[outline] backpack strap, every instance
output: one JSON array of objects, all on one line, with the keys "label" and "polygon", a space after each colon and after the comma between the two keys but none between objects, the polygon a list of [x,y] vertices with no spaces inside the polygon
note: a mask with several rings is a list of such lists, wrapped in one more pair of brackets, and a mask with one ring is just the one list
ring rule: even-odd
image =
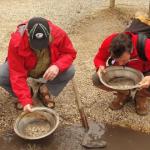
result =
[{"label": "backpack strap", "polygon": [[141,33],[138,33],[138,38],[136,47],[137,49],[138,55],[142,60],[147,61],[147,59],[145,53],[145,42],[147,38],[147,36]]}]

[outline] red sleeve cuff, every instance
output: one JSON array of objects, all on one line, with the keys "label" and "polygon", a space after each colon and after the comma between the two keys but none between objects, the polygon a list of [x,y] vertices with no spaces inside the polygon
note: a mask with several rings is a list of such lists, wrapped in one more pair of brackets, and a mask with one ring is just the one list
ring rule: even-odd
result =
[{"label": "red sleeve cuff", "polygon": [[26,98],[21,100],[20,101],[23,106],[23,107],[28,104],[31,104],[32,106],[32,99],[30,98]]}]

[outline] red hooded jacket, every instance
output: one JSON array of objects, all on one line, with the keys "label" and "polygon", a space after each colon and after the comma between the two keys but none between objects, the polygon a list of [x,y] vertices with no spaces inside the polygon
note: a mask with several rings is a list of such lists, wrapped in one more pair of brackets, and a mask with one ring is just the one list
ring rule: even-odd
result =
[{"label": "red hooded jacket", "polygon": [[[24,32],[22,36],[20,32],[19,31],[19,25],[16,31],[17,32],[12,33],[9,45],[8,52],[8,60],[10,76],[10,80],[13,91],[18,98],[22,105],[24,106],[28,104],[32,104],[32,100],[30,90],[28,86],[26,81],[29,73],[36,65],[37,61],[36,55],[30,47],[27,33],[26,29]],[[69,68],[76,56],[76,52],[69,38],[65,32],[57,26],[53,24],[49,21],[49,25],[51,30],[51,35],[53,39],[53,41],[49,44],[50,56],[51,65],[57,65],[59,68],[60,72],[62,72]],[[27,25],[27,22],[23,23]]]},{"label": "red hooded jacket", "polygon": [[[147,38],[145,42],[145,54],[147,58],[148,61],[143,61],[138,55],[136,46],[137,46],[138,35],[137,34],[133,34],[128,32],[125,34],[130,34],[132,38],[133,48],[133,52],[132,50],[131,55],[130,57],[131,61],[128,62],[126,66],[131,67],[135,69],[142,71],[140,72],[145,72],[150,71],[150,39]],[[106,66],[106,63],[108,59],[110,56],[110,50],[109,50],[112,39],[119,33],[115,33],[117,34],[113,34],[106,38],[101,45],[101,48],[100,46],[99,50],[94,59],[94,63],[97,70],[100,66]],[[137,60],[133,60],[132,62],[132,58],[133,59],[136,58],[137,58]]]}]

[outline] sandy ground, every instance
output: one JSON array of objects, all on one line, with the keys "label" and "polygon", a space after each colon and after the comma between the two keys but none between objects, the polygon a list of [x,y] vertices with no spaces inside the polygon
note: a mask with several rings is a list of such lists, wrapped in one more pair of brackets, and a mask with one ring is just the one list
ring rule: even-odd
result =
[{"label": "sandy ground", "polygon": [[[0,25],[0,33],[2,33],[0,37],[0,62],[3,62],[7,53],[7,47],[9,39],[10,34],[15,28],[18,23],[33,16],[42,16],[50,19],[57,24],[70,33],[70,36],[75,46],[78,51],[78,57],[75,63],[77,72],[75,77],[76,81],[79,86],[79,90],[81,99],[86,109],[87,114],[88,118],[96,120],[98,122],[102,121],[106,123],[113,124],[117,124],[123,126],[130,127],[136,130],[141,130],[146,132],[150,132],[150,115],[143,117],[138,116],[135,112],[134,108],[133,103],[130,103],[121,110],[117,111],[111,111],[108,106],[113,97],[112,93],[105,92],[96,88],[92,85],[91,78],[92,73],[94,72],[94,68],[92,60],[100,44],[105,37],[113,32],[122,31],[126,25],[126,21],[135,10],[134,8],[140,5],[143,9],[147,8],[147,1],[143,0],[137,2],[133,0],[130,4],[128,1],[121,1],[117,2],[119,9],[112,11],[104,8],[108,5],[108,1],[88,0],[82,0],[78,1],[70,0],[62,0],[61,3],[57,0],[53,1],[42,0],[42,4],[40,0],[27,0],[25,4],[23,0],[15,0],[13,1],[10,0],[6,1],[0,1],[0,13],[1,11],[0,19],[3,20]],[[56,110],[60,114],[62,123],[71,124],[79,120],[79,116],[76,107],[74,97],[74,93],[72,89],[72,85],[73,84],[69,83],[62,93],[56,99]],[[13,103],[13,99],[7,95],[3,90],[0,97],[0,128],[1,126],[0,132],[3,132],[4,130],[11,129],[14,121],[17,116],[20,112],[16,111]],[[127,9],[128,5],[131,5],[129,10]],[[104,10],[99,10],[101,6]],[[125,7],[121,6],[126,3]]]}]

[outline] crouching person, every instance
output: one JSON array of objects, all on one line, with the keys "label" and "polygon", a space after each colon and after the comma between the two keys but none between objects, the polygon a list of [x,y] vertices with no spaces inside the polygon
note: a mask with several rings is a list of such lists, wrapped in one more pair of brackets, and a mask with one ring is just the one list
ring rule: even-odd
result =
[{"label": "crouching person", "polygon": [[[111,35],[105,39],[96,55],[94,59],[94,63],[96,68],[96,72],[93,76],[93,81],[94,85],[104,90],[108,91],[112,91],[113,90],[109,89],[100,83],[99,77],[100,73],[105,71],[106,64],[110,65],[114,65],[127,66],[138,70],[142,72],[145,76],[145,78],[140,82],[142,89],[136,93],[135,98],[136,108],[136,112],[140,115],[146,115],[148,112],[148,97],[150,97],[150,78],[149,74],[150,70],[150,39],[146,38],[144,45],[144,50],[140,51],[137,46],[139,35],[134,33],[128,32],[124,32],[122,33],[116,33]],[[126,102],[127,102],[132,99],[132,98],[129,91],[116,91],[116,98],[111,102],[110,107],[113,110],[117,110],[122,108]]]},{"label": "crouching person", "polygon": [[75,73],[74,67],[72,63],[76,56],[76,52],[67,34],[61,29],[48,20],[40,17],[36,17],[25,22],[18,26],[16,32],[12,33],[9,45],[8,52],[8,56],[5,63],[0,66],[0,86],[7,90],[10,93],[17,97],[20,103],[23,107],[24,111],[32,111],[32,103],[33,105],[32,97],[32,93],[27,83],[27,78],[31,77],[35,79],[42,78],[47,81],[45,84],[41,84],[38,91],[41,99],[44,105],[48,107],[54,107],[55,102],[51,99],[51,95],[56,96],[61,92],[68,82],[68,81],[72,79]]}]

